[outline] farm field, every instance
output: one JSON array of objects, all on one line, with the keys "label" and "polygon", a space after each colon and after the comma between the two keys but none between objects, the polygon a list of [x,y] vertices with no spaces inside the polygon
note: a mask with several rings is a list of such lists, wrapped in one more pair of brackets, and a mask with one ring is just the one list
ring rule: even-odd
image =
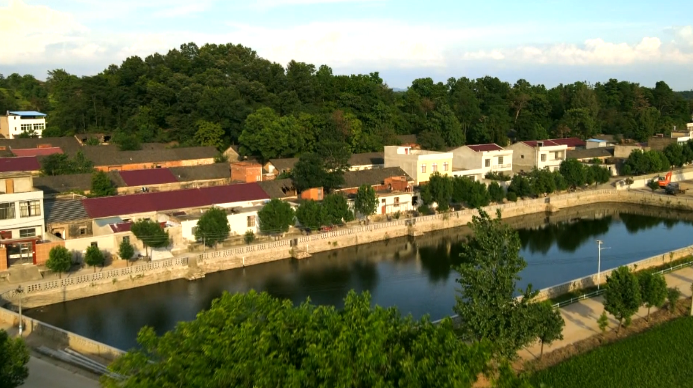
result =
[{"label": "farm field", "polygon": [[542,383],[551,388],[582,388],[586,387],[615,388],[627,387],[634,388],[693,387],[693,317],[684,317],[669,322],[642,333],[615,343],[603,346],[583,355],[579,355],[553,367],[535,373],[530,379],[536,387]]}]

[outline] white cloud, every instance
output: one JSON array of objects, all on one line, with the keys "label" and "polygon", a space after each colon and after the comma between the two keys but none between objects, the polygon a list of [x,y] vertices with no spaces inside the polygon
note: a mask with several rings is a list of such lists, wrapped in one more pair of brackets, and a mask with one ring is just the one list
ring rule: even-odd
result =
[{"label": "white cloud", "polygon": [[682,43],[686,44],[693,47],[693,26],[689,25],[690,26],[678,27],[673,29],[675,33],[676,39]]},{"label": "white cloud", "polygon": [[0,64],[12,64],[35,61],[44,55],[48,46],[66,44],[79,45],[83,43],[83,35],[88,32],[87,28],[80,24],[69,14],[57,11],[44,6],[38,6],[28,5],[19,0],[10,0],[8,7],[0,7],[0,40],[5,48],[0,59]]},{"label": "white cloud", "polygon": [[541,47],[531,46],[524,46],[513,49],[471,52],[463,54],[462,59],[479,60],[502,60],[523,63],[550,64],[559,65],[580,65],[584,66],[595,65],[628,65],[640,63],[656,63],[693,64],[693,53],[684,52],[674,44],[663,44],[659,38],[653,37],[645,37],[638,44],[617,43],[607,42],[600,38],[587,40],[583,45],[565,44],[558,44]]}]

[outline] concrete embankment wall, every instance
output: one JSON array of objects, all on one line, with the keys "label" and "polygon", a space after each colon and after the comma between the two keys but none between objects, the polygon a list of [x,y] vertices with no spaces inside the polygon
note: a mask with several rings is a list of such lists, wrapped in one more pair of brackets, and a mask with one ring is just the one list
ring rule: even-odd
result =
[{"label": "concrete embankment wall", "polygon": [[[394,238],[467,225],[477,213],[474,208],[460,211],[406,219],[348,228],[267,243],[257,244],[210,252],[188,257],[168,259],[130,267],[103,271],[60,279],[38,281],[32,284],[27,284],[24,299],[25,307],[35,307],[179,279],[199,277],[205,274],[290,258],[298,252],[314,253],[386,240]],[[693,198],[669,196],[638,191],[620,191],[609,189],[572,193],[489,206],[484,209],[494,217],[497,209],[501,211],[503,218],[524,216],[589,204],[612,202],[660,206],[675,209],[693,209]],[[11,292],[3,297],[9,302],[16,304],[16,297]]]},{"label": "concrete embankment wall", "polygon": [[[49,347],[57,349],[63,349],[68,347],[82,354],[89,356],[97,357],[106,361],[110,362],[125,352],[115,348],[76,334],[22,315],[22,321],[24,330],[23,337],[39,343],[43,343]],[[0,308],[0,322],[4,322],[18,327],[19,323],[19,314],[15,312]]]},{"label": "concrete embankment wall", "polygon": [[[611,269],[600,272],[602,274],[594,274],[540,290],[537,296],[537,300],[544,300],[549,299],[574,291],[596,286],[598,282],[604,285],[607,277],[616,269]],[[627,265],[632,271],[640,270],[663,265],[682,258],[689,256],[693,254],[693,245],[684,248],[647,258]]]}]

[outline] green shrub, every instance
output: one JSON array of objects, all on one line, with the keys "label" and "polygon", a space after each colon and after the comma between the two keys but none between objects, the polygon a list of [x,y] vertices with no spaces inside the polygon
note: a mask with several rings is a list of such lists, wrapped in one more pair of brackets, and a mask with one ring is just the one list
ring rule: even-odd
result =
[{"label": "green shrub", "polygon": [[509,201],[516,202],[518,198],[517,199],[517,195],[513,192],[511,192],[509,191],[506,196],[506,197],[508,200]]}]

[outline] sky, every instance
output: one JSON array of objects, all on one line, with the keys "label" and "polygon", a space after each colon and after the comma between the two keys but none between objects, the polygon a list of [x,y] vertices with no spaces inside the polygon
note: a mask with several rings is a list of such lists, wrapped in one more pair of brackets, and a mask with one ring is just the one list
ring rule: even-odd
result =
[{"label": "sky", "polygon": [[377,71],[390,87],[405,88],[416,78],[430,77],[443,82],[449,78],[495,76],[512,83],[519,79],[550,86],[578,81],[599,82],[614,78],[653,87],[656,81],[663,80],[676,90],[693,90],[693,21],[688,0],[518,0],[453,1],[431,0],[164,0],[0,0],[0,74],[28,73],[44,80],[49,70],[61,68],[79,76],[96,74],[130,56],[145,57],[155,52],[164,53],[185,43],[234,43],[252,48],[261,56],[285,66],[291,60],[330,66],[335,74],[369,73]]}]

